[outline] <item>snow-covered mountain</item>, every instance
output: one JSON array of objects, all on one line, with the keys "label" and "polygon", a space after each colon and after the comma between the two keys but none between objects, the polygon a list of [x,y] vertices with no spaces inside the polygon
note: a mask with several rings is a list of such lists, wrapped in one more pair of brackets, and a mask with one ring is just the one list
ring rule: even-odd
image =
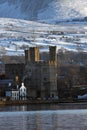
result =
[{"label": "snow-covered mountain", "polygon": [[82,18],[87,16],[87,1],[85,0],[0,0],[0,17],[15,18],[30,20],[35,20],[35,21],[37,20],[47,22],[55,22],[68,19]]},{"label": "snow-covered mountain", "polygon": [[57,46],[57,49],[65,49],[73,51],[87,51],[87,24],[85,21],[84,23],[82,22],[77,23],[68,22],[68,24],[66,23],[61,23],[54,25],[56,24],[48,24],[36,22],[23,20],[17,19],[0,18],[0,57],[2,54],[9,55],[23,55],[24,53],[24,49],[25,49],[32,46],[36,46],[40,47],[40,48],[42,52],[45,48],[45,52],[51,44],[51,46]]},{"label": "snow-covered mountain", "polygon": [[[87,42],[86,44],[87,38],[87,27],[86,23],[87,19],[87,1],[85,0],[77,0],[79,1],[73,0],[23,0],[0,0],[0,54],[4,54],[13,55],[18,54],[16,55],[21,55],[23,54],[23,50],[31,46],[38,46],[45,49],[50,45],[56,45],[58,49],[62,48],[70,50],[77,51],[75,50],[87,51]],[[81,21],[83,18],[85,22]],[[80,22],[78,20],[76,19],[80,19]],[[61,21],[63,22],[61,24],[60,20]],[[68,25],[67,23],[66,21],[68,21]],[[54,23],[59,23],[57,24]]]}]

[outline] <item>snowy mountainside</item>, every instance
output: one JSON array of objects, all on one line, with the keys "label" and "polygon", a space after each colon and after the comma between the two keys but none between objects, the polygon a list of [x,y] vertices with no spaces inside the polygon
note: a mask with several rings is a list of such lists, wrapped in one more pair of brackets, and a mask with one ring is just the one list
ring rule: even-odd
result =
[{"label": "snowy mountainside", "polygon": [[48,24],[44,24],[37,22],[22,20],[18,19],[14,19],[0,18],[0,55],[24,55],[24,50],[29,47],[36,46],[40,47],[41,51],[48,50],[48,48],[50,45],[53,46],[57,46],[57,49],[65,49],[73,51],[79,51],[77,50],[83,51],[87,51],[87,23],[80,23],[76,24],[71,22],[72,23],[64,23],[55,25],[55,24],[52,25]]},{"label": "snowy mountainside", "polygon": [[32,20],[36,21],[37,20],[47,22],[57,22],[57,21],[70,19],[70,20],[74,18],[82,18],[87,16],[87,1],[85,0],[71,0],[73,1],[69,0],[0,0],[0,17],[12,18],[16,18],[28,20]]}]

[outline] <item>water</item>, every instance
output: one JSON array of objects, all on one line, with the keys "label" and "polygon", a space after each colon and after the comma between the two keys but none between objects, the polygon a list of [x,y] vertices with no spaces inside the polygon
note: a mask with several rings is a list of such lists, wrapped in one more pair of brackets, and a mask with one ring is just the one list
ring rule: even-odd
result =
[{"label": "water", "polygon": [[[77,104],[71,105],[66,104],[62,104],[60,105],[39,105],[21,106],[12,106],[0,107],[0,130],[87,130],[87,106],[86,104],[76,105]],[[85,107],[85,109],[82,109],[82,106]]]}]

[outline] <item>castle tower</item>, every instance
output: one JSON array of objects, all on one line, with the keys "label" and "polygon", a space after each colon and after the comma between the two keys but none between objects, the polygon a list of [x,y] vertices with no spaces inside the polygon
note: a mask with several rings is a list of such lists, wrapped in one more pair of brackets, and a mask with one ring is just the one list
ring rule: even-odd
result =
[{"label": "castle tower", "polygon": [[49,49],[49,59],[50,63],[56,63],[57,58],[56,55],[56,46],[50,46]]},{"label": "castle tower", "polygon": [[25,50],[25,63],[30,62],[36,62],[40,60],[40,55],[39,48],[37,47],[30,47],[30,49],[29,50]]},{"label": "castle tower", "polygon": [[51,97],[55,97],[58,96],[57,83],[57,74],[56,76],[57,72],[57,57],[56,50],[56,46],[50,46],[49,49],[49,58],[50,56],[49,63],[49,73],[50,87],[50,95]]},{"label": "castle tower", "polygon": [[30,62],[30,50],[25,50],[25,62],[26,64],[29,60]]},{"label": "castle tower", "polygon": [[31,47],[30,50],[30,61],[32,62],[36,62],[40,60],[40,56],[39,49],[38,47]]}]

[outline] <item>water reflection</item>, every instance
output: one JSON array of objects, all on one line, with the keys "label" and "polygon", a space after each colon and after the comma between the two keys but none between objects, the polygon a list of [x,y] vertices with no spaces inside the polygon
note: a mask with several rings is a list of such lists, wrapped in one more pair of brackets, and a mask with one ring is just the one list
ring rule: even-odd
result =
[{"label": "water reflection", "polygon": [[21,112],[0,112],[0,130],[87,130],[87,110],[58,110],[54,111],[50,110],[51,111],[37,111]]},{"label": "water reflection", "polygon": [[74,103],[75,104],[69,103],[70,104],[66,103],[63,103],[59,104],[37,104],[27,105],[13,106],[4,106],[0,107],[0,111],[30,111],[45,110],[60,110],[75,109],[87,109],[87,103],[82,103],[78,104]]},{"label": "water reflection", "polygon": [[86,103],[82,103],[80,104],[46,104],[44,105],[40,104],[36,105],[32,104],[33,105],[11,106],[4,106],[0,107],[0,130],[49,130],[47,129],[52,130],[87,130],[87,105]]}]

